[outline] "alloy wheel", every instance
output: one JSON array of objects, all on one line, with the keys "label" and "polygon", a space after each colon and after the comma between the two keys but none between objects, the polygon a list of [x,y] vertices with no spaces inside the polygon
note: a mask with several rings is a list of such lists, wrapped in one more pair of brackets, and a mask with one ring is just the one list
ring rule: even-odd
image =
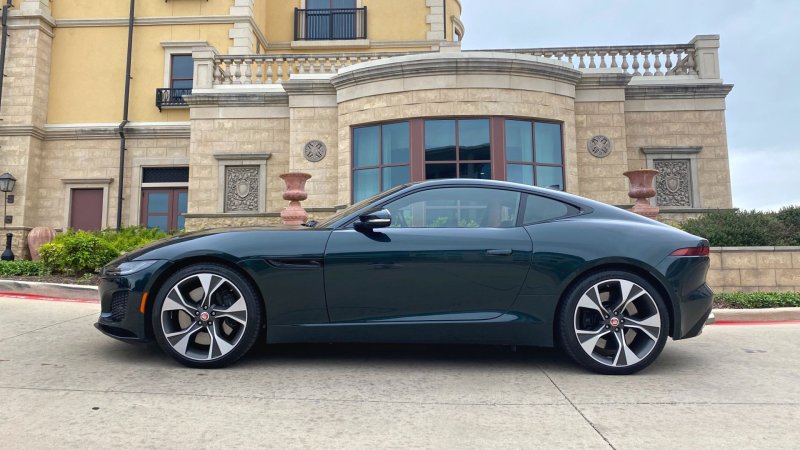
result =
[{"label": "alloy wheel", "polygon": [[231,352],[241,341],[247,327],[248,315],[247,302],[238,287],[227,278],[214,273],[197,273],[187,277],[174,284],[164,299],[160,311],[161,328],[166,342],[179,354],[188,359],[199,362],[204,362],[219,359]]},{"label": "alloy wheel", "polygon": [[639,284],[623,279],[608,279],[594,284],[581,295],[574,313],[573,322],[575,334],[582,350],[594,360],[606,366],[620,368],[632,366],[645,359],[656,348],[662,332],[661,312],[651,294]]}]

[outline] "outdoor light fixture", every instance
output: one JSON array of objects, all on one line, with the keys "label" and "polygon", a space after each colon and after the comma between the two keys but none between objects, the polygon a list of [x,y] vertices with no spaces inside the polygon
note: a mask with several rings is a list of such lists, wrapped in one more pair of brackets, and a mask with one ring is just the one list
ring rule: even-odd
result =
[{"label": "outdoor light fixture", "polygon": [[[7,172],[0,176],[0,191],[4,193],[4,216],[3,227],[5,230],[6,224],[12,223],[13,217],[7,215],[8,193],[13,191],[17,179]],[[11,246],[13,237],[13,233],[6,233],[6,247],[1,256],[0,259],[6,261],[14,261],[14,255]]]}]

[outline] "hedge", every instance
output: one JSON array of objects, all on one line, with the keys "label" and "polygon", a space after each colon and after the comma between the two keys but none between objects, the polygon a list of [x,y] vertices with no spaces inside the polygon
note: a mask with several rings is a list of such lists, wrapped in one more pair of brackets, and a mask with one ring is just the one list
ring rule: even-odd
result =
[{"label": "hedge", "polygon": [[779,212],[740,211],[740,210],[712,212],[695,219],[690,219],[680,225],[681,229],[695,235],[703,237],[709,240],[711,246],[732,246],[736,247],[753,246],[795,246],[800,245],[800,206],[783,207]]},{"label": "hedge", "polygon": [[13,261],[0,261],[0,276],[33,276],[31,277],[47,275],[48,271],[41,262],[37,261],[19,260]]},{"label": "hedge", "polygon": [[766,308],[791,307],[800,307],[800,293],[796,292],[733,292],[715,294],[714,299],[714,307],[723,308],[736,308],[743,309]]}]

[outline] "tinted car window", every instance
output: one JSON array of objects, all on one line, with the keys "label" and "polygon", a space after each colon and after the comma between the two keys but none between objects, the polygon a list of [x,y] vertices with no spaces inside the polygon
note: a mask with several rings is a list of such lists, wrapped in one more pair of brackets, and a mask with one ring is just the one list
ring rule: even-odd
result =
[{"label": "tinted car window", "polygon": [[503,228],[516,226],[520,193],[498,189],[474,188],[439,188],[426,190],[414,193],[385,205],[392,215],[392,227],[415,228]]},{"label": "tinted car window", "polygon": [[580,213],[575,207],[550,198],[534,195],[527,195],[523,221],[525,225],[575,215]]}]

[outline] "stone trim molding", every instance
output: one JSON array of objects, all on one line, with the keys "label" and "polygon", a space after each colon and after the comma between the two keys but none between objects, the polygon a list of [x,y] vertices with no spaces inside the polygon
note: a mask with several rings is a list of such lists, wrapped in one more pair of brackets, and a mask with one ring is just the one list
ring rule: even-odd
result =
[{"label": "stone trim molding", "polygon": [[[423,47],[434,48],[438,47],[438,43],[433,46],[431,41],[425,40],[382,40],[378,41],[374,40],[369,40],[369,48],[375,49],[384,48],[398,49],[399,48],[416,48]],[[289,42],[273,42],[269,44],[268,50],[272,51],[285,50],[291,50],[298,47],[293,47],[293,43],[298,41],[291,41]],[[319,48],[328,48],[321,45]],[[349,41],[341,41],[344,42],[351,42]]]},{"label": "stone trim molding", "polygon": [[[142,17],[135,17],[133,26],[185,25],[210,24],[228,24],[240,22],[249,22],[250,17],[246,15],[209,15],[205,16],[164,16]],[[59,19],[55,20],[55,26],[63,28],[84,27],[118,27],[123,26],[127,27],[128,23],[128,17],[122,17],[118,18],[103,18]]]},{"label": "stone trim molding", "polygon": [[487,52],[462,52],[458,53],[434,53],[395,57],[357,64],[340,69],[338,74],[330,79],[337,90],[369,82],[407,78],[417,76],[430,76],[478,74],[509,75],[544,78],[575,85],[580,81],[581,73],[565,63],[534,56],[499,53],[495,54]]},{"label": "stone trim molding", "polygon": [[733,84],[706,84],[678,85],[672,84],[670,85],[628,85],[625,90],[625,100],[675,99],[721,98],[725,98],[730,93],[733,88]]},{"label": "stone trim molding", "polygon": [[37,29],[53,39],[54,35],[53,29],[56,25],[56,22],[54,18],[48,14],[30,14],[22,12],[18,10],[9,10],[8,27],[10,30],[31,29]]},{"label": "stone trim molding", "polygon": [[239,91],[232,89],[221,89],[217,88],[212,92],[201,92],[193,91],[192,95],[184,96],[184,99],[190,107],[201,106],[224,106],[228,107],[247,106],[288,106],[288,96],[285,91],[257,91],[250,89]]},{"label": "stone trim molding", "polygon": [[455,15],[451,15],[450,18],[453,29],[453,33],[461,36],[460,40],[463,40],[465,33],[465,26],[463,22]]},{"label": "stone trim molding", "polygon": [[[44,139],[49,141],[56,140],[89,139],[111,139],[118,138],[119,123],[78,123],[76,124],[46,124],[44,128]],[[134,122],[128,124],[125,129],[126,137],[131,138],[151,139],[166,138],[190,138],[190,122]]]},{"label": "stone trim molding", "polygon": [[266,212],[267,182],[267,161],[271,158],[271,153],[220,153],[212,155],[218,162],[218,183],[217,187],[218,205],[218,211],[224,215],[232,214],[225,212],[227,177],[227,168],[241,166],[256,166],[258,169],[258,211],[249,212],[245,214],[262,213]]},{"label": "stone trim molding", "polygon": [[[663,212],[671,212],[676,210],[687,209],[693,212],[697,212],[697,208],[702,208],[699,186],[697,155],[702,151],[702,147],[693,146],[683,147],[666,146],[662,147],[649,146],[640,148],[641,152],[646,155],[646,162],[647,168],[654,169],[656,160],[687,160],[689,167],[689,183],[691,207],[687,208],[684,206],[670,206],[658,205]],[[657,196],[650,199],[651,205],[656,206]]]},{"label": "stone trim molding", "polygon": [[46,137],[46,131],[43,129],[34,125],[0,125],[0,136],[31,136],[40,140],[44,140]]},{"label": "stone trim molding", "polygon": [[445,12],[444,0],[426,0],[426,5],[428,9],[428,13],[426,17],[426,24],[430,25],[426,36],[429,41],[442,41],[446,40],[445,34],[445,20],[444,16]]}]

